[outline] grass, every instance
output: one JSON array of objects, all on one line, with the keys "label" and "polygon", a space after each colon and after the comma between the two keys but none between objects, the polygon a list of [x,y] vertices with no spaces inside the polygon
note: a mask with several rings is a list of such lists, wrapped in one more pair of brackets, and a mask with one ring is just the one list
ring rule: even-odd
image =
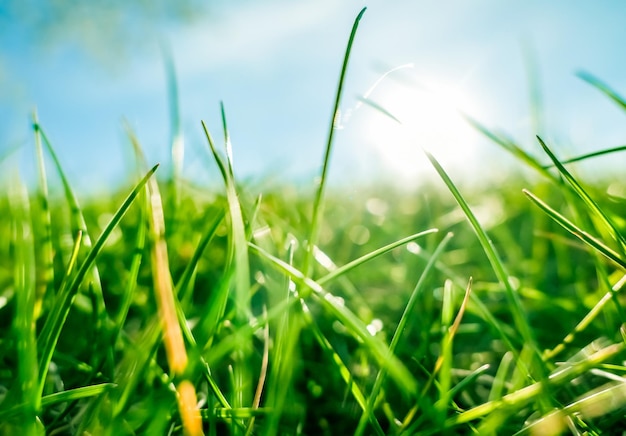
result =
[{"label": "grass", "polygon": [[[222,104],[223,152],[206,127],[207,155],[213,157],[225,185],[219,193],[181,179],[182,146],[177,111],[172,109],[172,148],[176,164],[171,175],[157,182],[158,167],[146,164],[139,140],[129,127],[128,136],[137,156],[137,182],[110,198],[89,197],[82,206],[35,114],[33,128],[39,183],[30,193],[16,175],[0,197],[0,402],[0,433],[5,434],[421,434],[615,434],[623,432],[626,407],[624,288],[626,284],[626,240],[625,199],[606,194],[608,181],[589,184],[575,176],[575,162],[623,151],[620,146],[565,160],[554,153],[558,146],[538,138],[534,155],[526,148],[470,119],[476,127],[541,177],[533,179],[518,177],[466,192],[432,155],[428,155],[442,182],[426,183],[411,192],[400,192],[382,184],[371,185],[362,196],[344,194],[327,186],[335,120],[361,11],[350,34],[335,100],[320,179],[312,194],[286,186],[264,191],[240,184],[235,177],[225,108]],[[581,77],[622,107],[626,105],[616,92],[590,75]],[[174,64],[167,60],[172,105],[176,99]],[[64,195],[54,196],[47,188],[55,179],[61,182]]]}]

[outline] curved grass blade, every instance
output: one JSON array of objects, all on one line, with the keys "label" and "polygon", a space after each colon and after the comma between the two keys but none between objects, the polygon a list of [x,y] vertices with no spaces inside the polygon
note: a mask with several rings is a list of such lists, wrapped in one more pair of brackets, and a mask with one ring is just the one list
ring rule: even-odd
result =
[{"label": "curved grass blade", "polygon": [[[523,342],[533,348],[538,359],[541,359],[541,355],[535,341],[529,326],[528,321],[517,291],[513,286],[510,280],[507,272],[493,243],[478,221],[465,200],[445,171],[433,155],[426,151],[425,152],[428,158],[454,197],[466,216],[478,238],[481,245],[498,279],[504,287],[516,328],[520,333]],[[542,365],[536,365],[537,368],[542,368]],[[516,353],[516,350],[510,350]]]},{"label": "curved grass blade", "polygon": [[41,351],[39,361],[39,392],[42,393],[46,376],[53,352],[79,286],[93,266],[95,259],[102,249],[108,237],[121,220],[140,192],[159,166],[155,165],[134,188],[122,204],[89,252],[71,281],[67,281],[59,290],[52,309],[43,327],[38,340],[38,347]]},{"label": "curved grass blade", "polygon": [[594,87],[599,90],[613,101],[624,110],[626,110],[626,100],[622,97],[615,91],[606,84],[596,77],[589,73],[583,71],[578,73],[577,72],[577,76]]},{"label": "curved grass blade", "polygon": [[[584,154],[571,158],[563,160],[560,160],[560,163],[564,165],[581,161],[596,157],[623,151],[626,151],[626,145],[621,145],[623,146],[619,146],[601,150]],[[548,169],[557,166],[553,163],[548,165],[544,165],[543,168]]]},{"label": "curved grass blade", "polygon": [[575,236],[623,269],[626,270],[626,260],[618,253],[604,244],[604,243],[578,227],[529,191],[524,189],[523,192],[528,198],[566,230]]},{"label": "curved grass blade", "polygon": [[339,121],[340,113],[340,105],[350,54],[359,23],[367,8],[363,8],[359,13],[355,19],[347,45],[345,53],[337,89],[335,99],[324,156],[322,170],[313,206],[313,213],[307,249],[302,270],[305,276],[310,275],[314,254],[314,250],[319,234],[324,207],[324,197],[330,159],[333,143],[335,129]]},{"label": "curved grass blade", "polygon": [[620,280],[615,283],[611,288],[611,290],[604,295],[584,317],[560,343],[551,350],[546,350],[544,353],[544,359],[552,359],[566,348],[566,346],[573,342],[577,335],[589,327],[596,318],[602,311],[608,302],[612,300],[617,293],[621,291],[626,284],[626,275],[623,275]]},{"label": "curved grass blade", "polygon": [[375,250],[348,263],[334,270],[316,281],[321,285],[322,285],[345,274],[351,270],[361,265],[398,247],[406,244],[427,235],[437,233],[438,229],[432,229],[427,230],[411,235]]},{"label": "curved grass blade", "polygon": [[524,150],[511,139],[498,135],[490,130],[488,128],[469,116],[464,114],[464,117],[470,125],[489,139],[499,145],[510,153],[528,166],[538,171],[542,175],[558,184],[558,179],[540,163],[538,159]]},{"label": "curved grass blade", "polygon": [[593,213],[600,219],[602,223],[613,237],[619,244],[622,251],[626,248],[626,239],[612,221],[571,174],[562,164],[541,138],[537,136],[538,141],[545,152],[549,157],[557,168],[559,172]]}]

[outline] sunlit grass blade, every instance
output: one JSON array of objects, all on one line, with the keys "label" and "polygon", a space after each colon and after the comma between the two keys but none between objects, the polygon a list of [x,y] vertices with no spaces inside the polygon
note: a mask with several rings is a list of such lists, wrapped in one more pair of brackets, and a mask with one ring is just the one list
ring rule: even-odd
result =
[{"label": "sunlit grass blade", "polygon": [[566,230],[581,240],[589,246],[625,270],[626,270],[626,260],[618,253],[604,244],[603,242],[584,231],[548,205],[528,190],[523,190],[524,194],[541,209]]},{"label": "sunlit grass blade", "polygon": [[550,389],[561,386],[571,381],[575,378],[598,366],[605,361],[612,358],[625,350],[625,343],[617,343],[605,347],[590,355],[582,361],[568,364],[561,367],[554,372],[543,382],[538,382],[527,386],[509,394],[496,401],[487,402],[467,411],[463,412],[447,421],[447,427],[451,427],[455,425],[468,422],[485,416],[497,410],[501,413],[513,413],[521,407],[534,400],[545,393],[546,389]]},{"label": "sunlit grass blade", "polygon": [[[518,291],[513,285],[495,246],[481,225],[465,200],[445,171],[431,153],[425,152],[428,158],[460,206],[476,234],[481,245],[499,281],[505,289],[509,307],[513,316],[514,323],[521,336],[523,343],[532,346],[536,351],[537,357],[540,358],[540,354],[529,326],[525,311],[518,295]],[[541,364],[536,366],[541,369]]]},{"label": "sunlit grass blade", "polygon": [[342,275],[361,265],[398,247],[406,244],[427,235],[436,233],[439,229],[430,229],[425,231],[414,234],[372,251],[334,270],[317,280],[316,281],[321,285],[333,280]]},{"label": "sunlit grass blade", "polygon": [[309,276],[311,272],[314,251],[319,235],[324,208],[324,199],[326,186],[335,130],[340,122],[340,106],[347,69],[352,47],[360,21],[367,8],[363,8],[357,16],[354,22],[347,45],[335,96],[335,100],[331,118],[324,156],[322,169],[313,205],[313,212],[306,254],[302,270],[305,276]]},{"label": "sunlit grass blade", "polygon": [[[582,161],[597,157],[619,152],[626,151],[626,144],[621,146],[613,147],[592,152],[583,154],[572,158],[561,160],[559,161],[563,165]],[[549,169],[556,166],[553,162],[552,164],[542,166],[546,169]]]},{"label": "sunlit grass blade", "polygon": [[[54,252],[52,244],[52,227],[51,220],[50,203],[47,178],[40,133],[39,129],[35,129],[35,144],[36,150],[39,181],[39,188],[37,194],[37,200],[39,204],[39,209],[37,214],[33,216],[34,234],[39,235],[38,240],[38,249],[35,253],[39,266],[37,269],[37,292],[35,304],[35,319],[39,318],[42,308],[43,300],[48,290],[51,289],[54,281]],[[33,124],[38,125],[37,113],[33,111]]]},{"label": "sunlit grass blade", "polygon": [[572,403],[562,408],[543,416],[521,429],[517,434],[561,434],[568,426],[568,421],[574,419],[577,421],[599,419],[605,414],[609,414],[616,409],[623,408],[626,403],[626,383],[622,382],[612,382],[586,393]]},{"label": "sunlit grass blade", "polygon": [[18,426],[25,435],[38,435],[38,416],[41,410],[41,396],[38,390],[37,379],[38,371],[36,333],[37,297],[35,266],[35,249],[31,223],[31,217],[28,200],[28,194],[25,187],[16,177],[10,195],[10,209],[12,220],[12,239],[15,247],[14,276],[14,284],[16,296],[15,314],[13,321],[13,333],[17,346],[17,372],[13,388],[16,401],[24,404]]},{"label": "sunlit grass blade", "polygon": [[622,290],[626,284],[626,275],[623,275],[620,280],[613,285],[610,291],[605,294],[584,317],[558,345],[552,349],[544,351],[544,359],[552,359],[561,352],[564,351],[567,346],[572,343],[577,336],[588,328],[603,310],[607,303],[612,300],[615,295]]},{"label": "sunlit grass blade", "polygon": [[622,252],[626,249],[626,238],[622,235],[620,231],[612,221],[597,204],[580,184],[562,164],[559,160],[540,137],[536,137],[545,152],[550,158],[560,173],[583,201],[590,211],[594,213],[599,218],[606,229],[618,243]]},{"label": "sunlit grass blade", "polygon": [[558,181],[553,174],[548,171],[537,158],[524,150],[512,140],[497,134],[476,120],[467,115],[464,115],[465,119],[478,131],[491,140],[502,147],[529,167],[534,169],[550,180],[558,183]]},{"label": "sunlit grass blade", "polygon": [[[422,292],[427,279],[436,262],[444,251],[446,247],[453,235],[449,232],[438,245],[436,249],[433,253],[419,278],[405,306],[397,327],[394,333],[388,349],[388,354],[393,356],[403,334],[409,320],[414,313],[415,307]],[[373,386],[370,392],[367,404],[360,419],[359,424],[355,432],[356,436],[363,434],[368,419],[372,417],[375,404],[388,372],[385,367],[381,367],[377,375]]]},{"label": "sunlit grass blade", "polygon": [[53,307],[49,313],[38,339],[39,359],[39,393],[43,392],[43,387],[50,362],[61,331],[79,287],[92,267],[96,258],[102,249],[108,237],[121,220],[141,191],[158,167],[157,165],[150,170],[131,192],[111,219],[96,242],[80,265],[75,275],[61,287],[55,299]]},{"label": "sunlit grass blade", "polygon": [[626,100],[610,87],[592,74],[585,72],[578,72],[577,76],[594,87],[600,91],[608,97],[624,110],[626,110]]}]

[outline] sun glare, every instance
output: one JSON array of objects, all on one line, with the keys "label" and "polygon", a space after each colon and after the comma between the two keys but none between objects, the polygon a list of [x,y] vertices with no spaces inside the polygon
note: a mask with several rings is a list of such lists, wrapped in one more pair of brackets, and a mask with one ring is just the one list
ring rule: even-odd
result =
[{"label": "sun glare", "polygon": [[385,168],[396,178],[404,180],[422,176],[425,168],[430,166],[422,150],[427,149],[448,169],[457,171],[477,157],[478,146],[476,133],[463,117],[463,113],[481,118],[477,103],[470,98],[470,94],[461,87],[435,80],[422,80],[417,84],[408,84],[391,81],[381,84],[364,102],[370,106],[364,111],[362,133],[365,139]]}]

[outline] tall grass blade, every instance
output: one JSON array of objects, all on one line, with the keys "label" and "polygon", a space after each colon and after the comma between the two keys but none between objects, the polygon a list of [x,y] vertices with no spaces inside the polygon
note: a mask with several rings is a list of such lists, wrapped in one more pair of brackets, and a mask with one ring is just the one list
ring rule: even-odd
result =
[{"label": "tall grass blade", "polygon": [[[38,249],[35,253],[37,263],[40,265],[37,269],[37,288],[35,306],[35,318],[37,319],[41,315],[43,300],[49,289],[51,289],[54,281],[54,252],[52,244],[52,228],[47,179],[40,132],[39,129],[35,129],[35,142],[39,180],[39,188],[37,194],[37,198],[39,205],[39,212],[33,217],[34,231],[35,235],[39,234]],[[32,115],[33,125],[38,125],[37,114],[35,110]]]},{"label": "tall grass blade", "polygon": [[324,199],[329,166],[332,149],[335,130],[340,120],[340,105],[350,54],[359,23],[367,8],[363,8],[357,16],[354,22],[347,45],[342,66],[333,108],[323,162],[322,170],[313,206],[313,213],[306,254],[302,270],[305,276],[309,276],[311,272],[314,250],[319,234],[324,207]]},{"label": "tall grass blade", "polygon": [[[226,162],[224,163],[217,152],[211,136],[203,122],[204,129],[212,153],[224,178],[230,222],[229,245],[229,262],[233,272],[234,292],[232,296],[235,306],[235,316],[234,323],[236,328],[242,327],[248,323],[248,307],[250,288],[250,270],[248,254],[248,243],[247,234],[234,176],[232,149],[223,103],[221,106],[221,113],[224,135],[226,154]],[[247,360],[250,349],[250,344],[241,342],[235,355],[234,370],[235,393],[232,404],[235,409],[248,406],[253,399],[250,390],[251,384],[251,375]]]}]

